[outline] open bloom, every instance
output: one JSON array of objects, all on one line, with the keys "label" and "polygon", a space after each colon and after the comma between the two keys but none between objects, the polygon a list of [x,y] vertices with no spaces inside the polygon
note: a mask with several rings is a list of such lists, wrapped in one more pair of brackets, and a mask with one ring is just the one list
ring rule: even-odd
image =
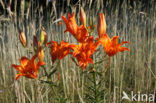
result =
[{"label": "open bloom", "polygon": [[83,43],[79,43],[79,45],[76,45],[72,47],[74,51],[73,54],[74,57],[78,60],[79,64],[79,66],[83,68],[84,69],[88,66],[88,62],[89,63],[93,64],[92,57],[91,59],[92,54],[93,54],[100,43],[101,42],[98,42],[94,43],[93,36],[91,36],[86,40],[87,41]]},{"label": "open bloom", "polygon": [[68,31],[71,33],[78,42],[84,42],[89,35],[89,34],[87,30],[84,26],[85,25],[78,26],[76,22],[75,15],[74,11],[72,15],[72,17],[69,13],[68,15],[68,19],[63,16],[62,17],[62,18],[64,21],[66,25],[66,31],[65,29],[64,33]]},{"label": "open bloom", "polygon": [[103,13],[100,13],[99,15],[97,27],[97,31],[100,38],[101,37],[106,33],[106,23],[105,18]]},{"label": "open bloom", "polygon": [[77,41],[81,43],[86,42],[87,38],[88,38],[89,34],[85,27],[82,25],[78,27],[78,29],[75,39],[76,37]]},{"label": "open bloom", "polygon": [[62,41],[61,42],[59,45],[56,41],[52,41],[47,44],[51,44],[50,45],[51,50],[50,51],[52,62],[55,62],[57,60],[55,59],[60,59],[61,60],[62,59],[67,55],[71,53],[70,51],[71,51],[73,44],[70,44],[66,42]]},{"label": "open bloom", "polygon": [[128,51],[130,51],[130,49],[124,47],[120,47],[124,44],[127,43],[130,43],[128,41],[124,41],[118,44],[118,37],[120,36],[113,36],[112,39],[109,38],[107,34],[104,34],[101,38],[100,40],[103,46],[105,51],[108,56],[113,56],[119,52]]},{"label": "open bloom", "polygon": [[78,25],[77,25],[75,17],[75,13],[73,11],[72,17],[69,13],[68,15],[68,19],[63,16],[62,17],[62,18],[66,25],[66,31],[65,29],[64,33],[68,31],[74,36],[77,34]]},{"label": "open bloom", "polygon": [[38,73],[39,67],[40,66],[44,65],[46,63],[42,62],[39,62],[39,60],[36,64],[35,61],[35,59],[38,57],[36,55],[32,57],[30,61],[27,57],[22,57],[20,60],[21,65],[18,65],[12,64],[12,68],[13,66],[18,72],[19,70],[19,74],[16,75],[16,81],[20,76],[24,76],[28,78],[36,78]]}]

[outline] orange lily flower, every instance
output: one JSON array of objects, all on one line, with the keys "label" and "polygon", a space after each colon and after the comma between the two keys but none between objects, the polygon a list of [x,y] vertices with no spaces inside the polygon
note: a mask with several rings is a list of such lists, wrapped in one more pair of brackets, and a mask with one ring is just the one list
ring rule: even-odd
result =
[{"label": "orange lily flower", "polygon": [[60,60],[64,58],[64,57],[72,52],[69,51],[73,48],[70,48],[75,45],[71,44],[70,44],[66,42],[62,41],[61,42],[59,45],[56,41],[52,41],[47,44],[52,44],[50,45],[51,51],[50,51],[52,62],[55,62],[57,60],[55,59],[60,59]]},{"label": "orange lily flower", "polygon": [[82,43],[86,41],[89,35],[89,34],[86,28],[82,25],[78,27],[78,30],[75,38],[76,38],[78,42]]},{"label": "orange lily flower", "polygon": [[62,18],[66,25],[66,31],[65,29],[64,33],[68,31],[75,37],[75,36],[77,33],[78,26],[76,22],[75,15],[74,11],[72,15],[72,17],[69,13],[68,15],[68,19],[63,16],[62,17]]},{"label": "orange lily flower", "polygon": [[72,47],[74,51],[73,54],[74,57],[78,60],[79,64],[79,66],[83,68],[84,69],[88,66],[88,62],[89,63],[93,64],[92,57],[91,59],[92,54],[93,54],[100,43],[99,41],[95,43],[94,44],[93,36],[91,36],[86,40],[87,41],[83,43],[79,43],[79,45],[76,45]]},{"label": "orange lily flower", "polygon": [[97,27],[97,31],[100,38],[101,37],[106,33],[106,23],[105,18],[103,13],[100,13],[99,15]]},{"label": "orange lily flower", "polygon": [[120,47],[124,44],[127,43],[130,43],[128,41],[124,41],[119,44],[118,43],[118,37],[120,36],[113,36],[112,39],[109,38],[107,34],[104,34],[101,38],[100,40],[102,44],[107,55],[111,57],[112,56],[113,56],[119,52],[128,51],[130,51],[130,49],[124,47]]},{"label": "orange lily flower", "polygon": [[65,29],[64,33],[68,31],[73,35],[78,42],[84,42],[89,35],[88,31],[87,30],[84,26],[85,25],[78,26],[76,22],[75,15],[74,11],[71,17],[69,13],[68,16],[69,19],[68,19],[63,16],[62,17],[62,18],[64,21],[66,25],[66,31]]},{"label": "orange lily flower", "polygon": [[44,62],[40,62],[38,61],[35,65],[35,59],[37,58],[36,54],[35,57],[34,55],[30,61],[27,57],[22,57],[20,60],[21,65],[18,65],[12,64],[12,68],[13,66],[18,72],[19,70],[19,74],[16,75],[16,81],[20,76],[24,76],[28,78],[32,78],[32,79],[37,77],[38,72],[39,68],[39,66],[41,66],[45,64]]}]

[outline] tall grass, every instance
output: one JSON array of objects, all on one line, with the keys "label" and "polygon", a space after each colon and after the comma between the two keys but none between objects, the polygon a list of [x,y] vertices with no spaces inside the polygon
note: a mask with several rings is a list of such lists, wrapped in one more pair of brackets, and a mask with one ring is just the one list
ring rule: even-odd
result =
[{"label": "tall grass", "polygon": [[[120,41],[130,41],[130,52],[120,53],[113,57],[111,62],[110,67],[105,73],[102,73],[103,80],[100,88],[104,89],[103,94],[103,103],[127,103],[128,101],[122,101],[122,92],[125,91],[130,94],[130,91],[134,91],[136,94],[139,90],[142,94],[143,93],[151,94],[156,92],[156,54],[155,56],[156,48],[156,7],[155,2],[151,0],[146,6],[141,3],[134,2],[133,6],[128,2],[124,1],[121,5],[118,1],[115,5],[112,0],[104,2],[106,4],[102,6],[103,0],[96,1],[92,3],[91,0],[84,2],[83,1],[77,2],[78,6],[71,6],[71,11],[74,11],[77,13],[77,17],[79,17],[79,8],[81,3],[88,17],[88,20],[90,16],[96,26],[97,22],[98,12],[104,12],[107,24],[107,32],[109,36],[120,35]],[[25,49],[20,43],[18,35],[18,30],[17,23],[13,21],[0,21],[0,88],[0,103],[58,103],[58,102],[62,103],[66,101],[68,103],[88,103],[85,94],[91,93],[86,87],[92,84],[86,77],[89,74],[83,74],[81,69],[76,66],[72,61],[70,56],[65,57],[63,60],[54,64],[51,64],[50,56],[47,49],[46,52],[47,52],[45,60],[46,62],[46,71],[48,72],[52,71],[51,69],[51,65],[56,66],[57,70],[55,74],[51,76],[52,81],[57,81],[57,76],[59,72],[61,75],[60,85],[58,87],[54,87],[55,93],[51,87],[48,83],[42,82],[37,79],[29,79],[22,77],[17,81],[15,80],[15,76],[17,72],[11,66],[11,64],[19,64],[19,59],[23,56],[31,57],[32,55],[31,49]],[[31,47],[32,43],[32,39],[33,35],[39,35],[39,27],[43,25],[48,35],[48,41],[55,40],[59,42],[63,40],[67,41],[71,43],[75,43],[77,41],[68,33],[64,34],[63,32],[65,29],[65,25],[59,26],[54,22],[47,10],[47,18],[41,19],[43,15],[42,14],[38,15],[31,12],[31,18],[20,25],[27,34],[28,43],[28,47]],[[103,59],[105,54],[101,45],[100,47],[101,52],[94,55],[95,56],[100,55],[95,59],[99,60]],[[108,61],[107,60],[96,66],[101,73],[105,68],[104,68]],[[43,69],[40,69],[39,78],[46,81],[45,74]],[[97,36],[96,29],[93,34],[93,35]],[[65,11],[68,12],[70,11],[66,7]],[[55,15],[53,20],[57,20],[56,19]],[[59,13],[57,19],[59,19]],[[97,81],[99,80],[97,77]]]}]

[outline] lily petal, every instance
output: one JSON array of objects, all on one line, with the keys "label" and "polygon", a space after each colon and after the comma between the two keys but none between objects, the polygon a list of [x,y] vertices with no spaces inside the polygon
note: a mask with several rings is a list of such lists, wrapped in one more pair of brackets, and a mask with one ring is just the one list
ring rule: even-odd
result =
[{"label": "lily petal", "polygon": [[66,18],[63,16],[61,16],[64,22],[67,23],[68,22],[67,18]]},{"label": "lily petal", "polygon": [[118,44],[118,40],[119,36],[114,36],[113,38],[112,36],[111,42],[113,46],[116,46]]},{"label": "lily petal", "polygon": [[22,74],[17,74],[15,78],[15,80],[18,80],[21,75],[22,77]]},{"label": "lily petal", "polygon": [[130,51],[130,49],[124,47],[120,47],[119,50],[121,52],[126,51]]},{"label": "lily petal", "polygon": [[128,43],[129,44],[131,42],[127,41],[124,41],[120,43],[119,46],[124,45],[122,44]]},{"label": "lily petal", "polygon": [[12,64],[12,68],[13,66],[16,70],[21,71],[22,69],[23,68],[19,65]]},{"label": "lily petal", "polygon": [[28,64],[29,60],[27,57],[22,57],[20,60],[21,66],[24,67]]},{"label": "lily petal", "polygon": [[39,62],[38,61],[37,66],[41,66],[45,65],[45,62]]}]

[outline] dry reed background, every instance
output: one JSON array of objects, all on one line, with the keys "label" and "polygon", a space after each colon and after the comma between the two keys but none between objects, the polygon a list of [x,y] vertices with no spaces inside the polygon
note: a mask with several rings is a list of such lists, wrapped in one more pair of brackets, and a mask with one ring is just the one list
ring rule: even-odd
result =
[{"label": "dry reed background", "polygon": [[[104,80],[100,87],[104,89],[103,103],[126,103],[129,101],[121,101],[123,90],[130,94],[130,91],[145,93],[156,93],[156,54],[155,56],[156,48],[156,2],[153,0],[144,3],[139,1],[130,2],[130,0],[119,2],[111,0],[101,1],[103,0],[95,1],[89,0],[83,1],[73,2],[69,0],[66,2],[57,1],[49,2],[46,8],[42,5],[36,1],[28,0],[30,1],[20,0],[25,2],[25,8],[22,9],[22,2],[20,5],[21,14],[14,15],[15,9],[9,15],[9,12],[3,8],[5,12],[3,12],[0,18],[0,103],[58,103],[59,99],[61,103],[63,103],[63,99],[67,99],[66,102],[69,103],[87,103],[87,100],[85,94],[87,90],[85,87],[90,84],[85,77],[87,75],[82,74],[82,70],[75,65],[71,60],[69,55],[62,60],[57,68],[57,72],[51,77],[53,81],[56,81],[58,73],[62,74],[59,87],[55,87],[55,91],[57,96],[55,96],[50,86],[46,83],[42,83],[38,80],[33,80],[22,77],[17,81],[14,79],[17,71],[12,68],[10,64],[18,64],[21,56],[32,57],[31,49],[25,49],[20,43],[18,35],[18,28],[22,29],[26,32],[28,41],[28,47],[31,47],[32,43],[32,39],[33,35],[39,35],[39,29],[41,25],[45,27],[46,33],[47,31],[49,41],[54,40],[59,41],[64,40],[72,43],[76,42],[72,36],[68,33],[64,34],[63,32],[65,29],[65,23],[61,26],[53,22],[60,19],[60,14],[61,9],[66,16],[66,12],[70,12],[75,11],[77,16],[77,22],[79,17],[79,9],[80,5],[84,7],[87,17],[93,19],[95,26],[97,23],[98,13],[102,11],[105,15],[107,24],[107,32],[109,36],[118,35],[120,36],[120,41],[130,41],[130,47],[131,51],[129,52],[120,53],[113,57],[111,63],[110,67],[107,71],[103,76]],[[50,56],[48,50],[46,50],[47,54],[45,59],[46,63],[46,70],[51,72],[51,65]],[[108,61],[106,60],[101,64],[97,65],[99,71],[102,71]],[[99,60],[103,58],[104,54],[102,46],[100,47],[101,53],[100,52]],[[38,78],[42,77],[45,73],[41,67]],[[94,34],[97,37],[97,33],[95,29]],[[27,17],[28,7],[30,10]],[[62,4],[68,6],[61,7]],[[17,0],[13,0],[12,2],[18,1]],[[45,80],[44,76],[42,79]]]}]

